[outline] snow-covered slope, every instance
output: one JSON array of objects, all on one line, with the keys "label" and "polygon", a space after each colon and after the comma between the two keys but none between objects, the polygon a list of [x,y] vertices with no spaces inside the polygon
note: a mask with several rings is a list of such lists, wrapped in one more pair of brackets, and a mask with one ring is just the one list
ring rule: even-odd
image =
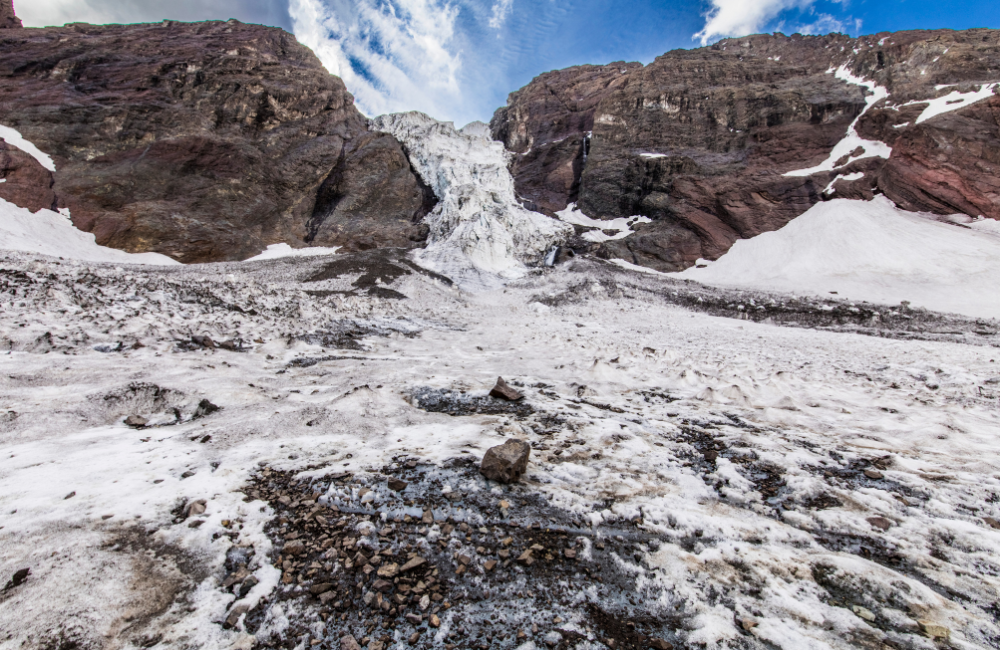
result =
[{"label": "snow-covered slope", "polygon": [[447,275],[466,287],[488,287],[523,275],[526,264],[541,263],[549,248],[574,232],[570,226],[525,209],[517,203],[512,176],[508,170],[508,154],[501,143],[490,140],[488,126],[475,122],[458,131],[451,122],[440,122],[418,112],[380,116],[372,121],[372,128],[390,133],[403,143],[418,174],[434,191],[441,201],[425,220],[431,228],[427,248],[416,254],[417,261],[428,268]]},{"label": "snow-covered slope", "polygon": [[70,221],[67,215],[43,209],[34,214],[0,198],[0,249],[35,253],[90,262],[163,265],[175,265],[180,264],[169,257],[155,253],[134,254],[98,245],[94,235],[78,230]]},{"label": "snow-covered slope", "polygon": [[980,317],[1000,318],[1000,291],[996,291],[996,280],[1000,275],[1000,234],[987,227],[996,223],[989,219],[962,225],[970,218],[961,215],[951,218],[952,223],[943,223],[938,217],[899,210],[889,199],[879,196],[870,202],[841,199],[818,204],[780,230],[737,242],[725,256],[703,268],[691,268],[674,276],[714,285],[824,294],[836,292],[840,297],[889,304],[909,301],[913,306]]}]

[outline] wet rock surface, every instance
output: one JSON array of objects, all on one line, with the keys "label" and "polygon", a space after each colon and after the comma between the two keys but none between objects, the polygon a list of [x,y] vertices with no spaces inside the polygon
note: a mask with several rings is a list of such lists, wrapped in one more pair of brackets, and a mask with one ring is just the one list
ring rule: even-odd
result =
[{"label": "wet rock surface", "polygon": [[[399,143],[387,134],[372,132],[339,78],[329,75],[314,54],[281,29],[232,22],[92,26],[83,24],[41,29],[6,29],[0,45],[0,123],[14,128],[54,160],[58,172],[52,174],[7,148],[0,150],[0,197],[27,208],[70,208],[75,226],[95,235],[99,244],[133,252],[157,251],[185,263],[243,259],[257,254],[270,244],[342,246],[347,250],[420,246],[425,235],[417,223],[434,205],[434,195],[419,181]],[[4,0],[0,23],[6,19],[11,0]]]},{"label": "wet rock surface", "polygon": [[[493,135],[517,155],[512,167],[519,194],[550,214],[575,201],[587,216],[599,219],[644,215],[654,220],[626,238],[581,249],[663,271],[682,270],[701,258],[716,259],[738,240],[778,229],[816,203],[831,197],[869,199],[879,191],[909,210],[999,218],[994,151],[1000,139],[996,96],[916,125],[926,100],[996,81],[1000,63],[1000,36],[995,30],[943,31],[885,33],[853,39],[843,35],[811,36],[764,35],[722,40],[710,47],[669,52],[645,67],[633,63],[575,67],[542,75],[512,95],[491,121]],[[835,78],[830,72],[841,66],[888,89],[891,97],[874,105],[856,125],[860,135],[893,147],[891,157],[837,161],[837,169],[804,176],[783,176],[785,172],[812,168],[822,162],[866,106],[866,91]]]}]

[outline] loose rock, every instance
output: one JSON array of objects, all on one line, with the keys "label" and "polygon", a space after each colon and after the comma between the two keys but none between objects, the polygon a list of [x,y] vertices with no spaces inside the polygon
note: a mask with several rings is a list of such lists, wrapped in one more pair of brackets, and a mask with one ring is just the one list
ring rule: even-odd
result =
[{"label": "loose rock", "polygon": [[142,428],[146,426],[149,422],[149,420],[141,416],[137,415],[130,415],[124,421],[126,425],[132,428]]},{"label": "loose rock", "polygon": [[886,531],[891,527],[892,523],[891,521],[883,517],[870,517],[866,519],[872,526],[881,530]]},{"label": "loose rock", "polygon": [[509,401],[518,401],[524,399],[523,395],[508,385],[502,377],[498,377],[497,383],[489,393],[491,397],[502,399]]},{"label": "loose rock", "polygon": [[922,632],[927,636],[931,638],[937,638],[948,639],[950,636],[950,630],[945,626],[926,620],[918,620],[918,624]]},{"label": "loose rock", "polygon": [[482,461],[480,471],[488,479],[504,483],[510,483],[518,481],[527,469],[528,462],[530,455],[530,446],[527,442],[517,439],[507,440],[503,445],[490,448],[486,453]]},{"label": "loose rock", "polygon": [[340,650],[361,650],[361,649],[357,641],[354,637],[349,635],[341,638],[340,643]]}]

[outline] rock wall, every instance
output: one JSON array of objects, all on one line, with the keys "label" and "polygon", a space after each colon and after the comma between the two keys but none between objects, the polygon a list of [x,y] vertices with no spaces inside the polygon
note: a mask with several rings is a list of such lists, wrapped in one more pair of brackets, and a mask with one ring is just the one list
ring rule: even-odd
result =
[{"label": "rock wall", "polygon": [[400,144],[388,134],[372,132],[339,78],[329,75],[312,52],[281,30],[229,21],[188,24],[167,21],[161,24],[95,26],[76,24],[58,28],[5,30],[0,37],[0,125],[12,127],[56,161],[54,175],[6,144],[0,151],[0,197],[30,209],[68,207],[78,228],[95,234],[100,244],[132,252],[160,252],[185,263],[244,259],[272,244],[343,246],[350,250],[387,246],[418,247],[426,233],[417,223],[433,207],[434,197],[412,170]]},{"label": "rock wall", "polygon": [[18,29],[23,27],[22,23],[15,13],[13,5],[13,0],[0,0],[0,29]]},{"label": "rock wall", "polygon": [[[572,202],[593,219],[647,215],[653,222],[635,225],[635,236],[586,247],[594,252],[666,271],[682,270],[700,258],[717,259],[737,240],[780,228],[816,203],[827,198],[869,198],[881,192],[907,209],[1000,217],[1000,99],[988,85],[1000,81],[1000,32],[994,30],[938,31],[887,33],[854,39],[838,34],[817,37],[766,35],[724,40],[707,48],[669,52],[645,67],[638,65],[584,66],[542,75],[513,95],[491,122],[493,135],[517,155],[512,166],[519,197],[552,213]],[[917,122],[936,98],[946,112]],[[846,154],[829,160],[835,150]]]}]

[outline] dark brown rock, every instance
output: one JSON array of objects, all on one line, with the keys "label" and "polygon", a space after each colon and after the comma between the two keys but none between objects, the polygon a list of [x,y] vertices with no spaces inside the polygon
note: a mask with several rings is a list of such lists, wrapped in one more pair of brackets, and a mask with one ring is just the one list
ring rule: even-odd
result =
[{"label": "dark brown rock", "polygon": [[[956,32],[950,30],[885,33],[853,39],[843,35],[811,36],[762,35],[721,41],[707,48],[670,51],[647,66],[585,66],[544,74],[510,97],[491,122],[493,135],[517,155],[512,167],[518,193],[549,213],[574,200],[590,218],[612,218],[645,215],[654,221],[636,226],[632,236],[598,245],[578,239],[569,243],[576,251],[617,258],[664,271],[681,270],[701,258],[716,259],[739,239],[778,229],[819,201],[834,198],[870,199],[880,191],[906,209],[1000,217],[1000,96],[915,124],[924,105],[903,105],[994,81],[1000,73],[1000,31],[980,29]],[[863,137],[880,140],[893,147],[891,159],[863,158],[836,170],[803,177],[784,177],[785,172],[813,167],[824,161],[865,107],[865,91],[829,73],[841,66],[888,89],[891,97],[866,112],[856,127]],[[859,181],[835,181],[831,195],[823,192],[838,175],[861,173]],[[583,143],[591,130],[590,145],[570,146],[574,139]],[[574,169],[573,179],[558,175]],[[938,90],[936,84],[958,84]]]},{"label": "dark brown rock", "polygon": [[496,384],[491,390],[489,394],[493,397],[510,401],[518,401],[523,399],[523,395],[508,385],[502,377],[498,377]]},{"label": "dark brown rock", "polygon": [[26,207],[69,207],[76,227],[95,234],[98,243],[132,252],[158,251],[186,263],[241,259],[257,254],[269,244],[343,246],[350,250],[389,246],[411,248],[421,244],[418,222],[435,200],[413,172],[399,142],[385,134],[371,132],[340,79],[327,73],[315,55],[283,30],[231,21],[188,24],[167,21],[158,24],[93,26],[78,24],[63,27],[9,30],[0,42],[0,123],[18,129],[26,139],[54,158],[57,170],[51,180],[21,156],[0,150],[0,173],[9,179],[0,186],[0,196]]},{"label": "dark brown rock", "polygon": [[527,469],[530,453],[530,446],[527,442],[517,439],[507,440],[503,445],[488,449],[482,461],[480,471],[488,479],[504,483],[517,482]]},{"label": "dark brown rock", "polygon": [[891,521],[883,517],[876,516],[867,518],[868,523],[869,523],[874,527],[879,529],[883,531],[887,531],[892,525]]},{"label": "dark brown rock", "polygon": [[390,490],[398,492],[405,490],[408,484],[404,481],[397,479],[389,479],[387,484]]},{"label": "dark brown rock", "polygon": [[36,213],[40,209],[57,209],[53,174],[42,166],[34,157],[7,143],[0,138],[0,180],[0,198]]},{"label": "dark brown rock", "polygon": [[132,428],[141,428],[145,427],[149,423],[148,419],[138,415],[130,415],[125,419],[124,423],[128,426]]},{"label": "dark brown rock", "polygon": [[0,29],[19,29],[23,28],[21,20],[16,16],[12,0],[0,0]]}]

